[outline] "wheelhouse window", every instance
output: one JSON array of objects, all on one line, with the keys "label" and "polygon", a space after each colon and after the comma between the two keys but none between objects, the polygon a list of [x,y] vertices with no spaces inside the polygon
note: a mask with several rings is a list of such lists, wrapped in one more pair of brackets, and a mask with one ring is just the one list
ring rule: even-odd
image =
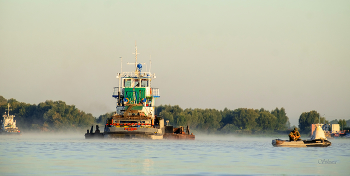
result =
[{"label": "wheelhouse window", "polygon": [[134,82],[135,87],[140,87],[139,79],[135,79]]},{"label": "wheelhouse window", "polygon": [[131,79],[124,79],[124,87],[131,87]]},{"label": "wheelhouse window", "polygon": [[148,79],[142,79],[141,82],[141,87],[148,87]]}]

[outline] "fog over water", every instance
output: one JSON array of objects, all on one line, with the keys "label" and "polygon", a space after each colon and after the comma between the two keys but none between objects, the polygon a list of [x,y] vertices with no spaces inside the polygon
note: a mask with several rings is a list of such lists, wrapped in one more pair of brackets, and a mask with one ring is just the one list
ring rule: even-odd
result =
[{"label": "fog over water", "polygon": [[113,87],[118,86],[116,76],[120,69],[120,57],[123,57],[123,71],[132,71],[134,68],[125,62],[134,62],[134,46],[136,40],[138,47],[138,62],[147,63],[152,60],[152,71],[158,76],[153,82],[153,87],[160,88],[161,97],[157,101],[157,105],[163,104],[178,105],[183,108],[213,108],[222,110],[226,107],[230,109],[244,108],[265,109],[269,110],[284,107],[292,125],[298,125],[298,119],[301,113],[316,110],[329,120],[338,119],[349,119],[350,95],[350,49],[350,1],[345,0],[331,1],[206,1],[112,1],[108,0],[96,1],[6,1],[0,0],[0,95],[20,101],[35,104],[49,100],[61,100],[95,116],[114,111],[116,103],[112,96]]},{"label": "fog over water", "polygon": [[275,138],[285,138],[285,136],[263,137],[249,137],[229,135],[223,136],[213,135],[209,136],[203,135],[197,135],[195,141],[177,140],[165,140],[117,139],[85,140],[83,134],[73,133],[71,134],[24,134],[20,136],[0,136],[0,175],[261,175],[281,174],[292,175],[347,175],[350,155],[349,140],[339,139],[331,139],[332,145],[326,148],[280,148],[271,146],[271,140]]}]

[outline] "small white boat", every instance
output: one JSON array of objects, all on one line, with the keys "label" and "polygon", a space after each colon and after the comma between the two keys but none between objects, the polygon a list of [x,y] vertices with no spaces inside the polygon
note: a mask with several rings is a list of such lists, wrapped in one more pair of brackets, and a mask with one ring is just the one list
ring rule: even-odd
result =
[{"label": "small white boat", "polygon": [[272,140],[272,145],[276,147],[327,147],[331,145],[331,142],[326,139],[324,132],[319,124],[317,126],[311,138],[311,140],[301,140],[295,141],[276,139]]},{"label": "small white boat", "polygon": [[0,133],[1,134],[21,134],[21,133],[16,126],[16,120],[14,120],[15,115],[10,115],[10,105],[8,102],[7,114],[3,115],[3,119],[1,120]]}]

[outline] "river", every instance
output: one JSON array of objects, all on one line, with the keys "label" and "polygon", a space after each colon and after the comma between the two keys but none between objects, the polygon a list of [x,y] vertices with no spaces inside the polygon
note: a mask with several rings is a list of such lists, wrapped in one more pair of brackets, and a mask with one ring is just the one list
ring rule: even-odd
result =
[{"label": "river", "polygon": [[[275,137],[246,137],[230,135],[220,136],[197,135],[195,141],[175,140],[108,139],[85,140],[83,134],[62,134],[58,135],[48,134],[23,134],[19,136],[0,136],[0,175],[269,175],[273,174],[298,175],[350,175],[350,139],[330,139],[333,145],[323,148],[292,148],[272,147],[271,142]],[[287,135],[278,138],[287,139]]]}]

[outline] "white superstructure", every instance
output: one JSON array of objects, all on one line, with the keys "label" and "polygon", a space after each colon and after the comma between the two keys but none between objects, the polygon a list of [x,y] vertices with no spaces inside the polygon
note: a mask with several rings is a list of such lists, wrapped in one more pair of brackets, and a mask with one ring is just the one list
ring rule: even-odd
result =
[{"label": "white superstructure", "polygon": [[18,127],[16,127],[16,121],[14,119],[15,115],[11,115],[9,114],[10,108],[10,104],[8,104],[7,113],[8,114],[3,115],[3,118],[1,122],[2,123],[1,127],[1,131],[4,132],[19,132],[18,129]]},{"label": "white superstructure", "polygon": [[322,128],[322,124],[316,124],[316,127],[311,138],[311,140],[319,139],[326,140],[327,140],[327,137],[326,139],[325,134]]}]

